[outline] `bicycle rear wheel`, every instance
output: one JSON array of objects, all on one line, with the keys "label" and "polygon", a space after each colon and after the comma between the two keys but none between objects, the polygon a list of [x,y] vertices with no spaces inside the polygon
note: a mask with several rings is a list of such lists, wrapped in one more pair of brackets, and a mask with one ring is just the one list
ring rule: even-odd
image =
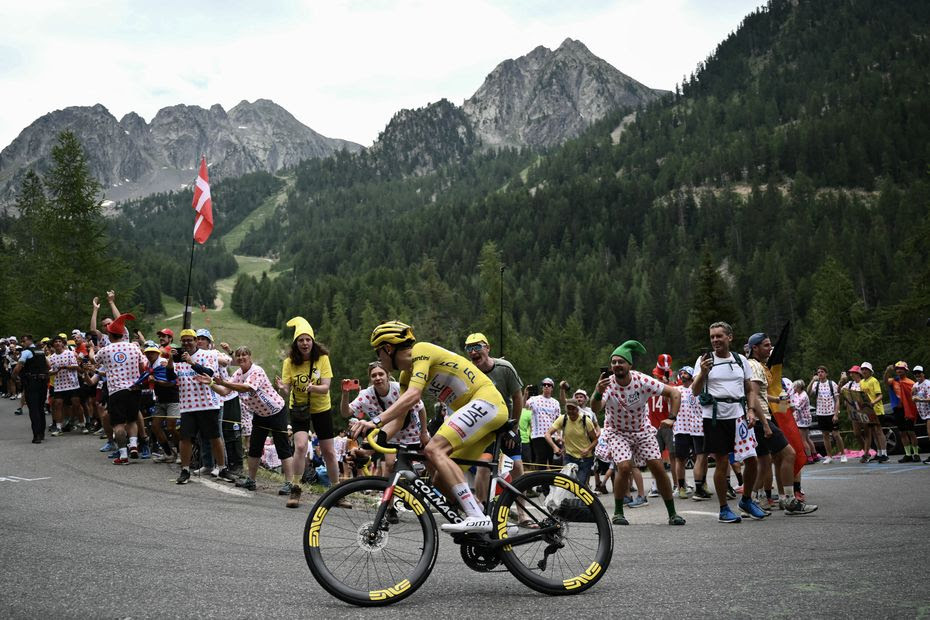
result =
[{"label": "bicycle rear wheel", "polygon": [[493,537],[500,539],[526,534],[536,529],[557,528],[528,543],[502,546],[500,553],[501,559],[512,574],[531,589],[550,595],[565,595],[581,593],[595,584],[605,573],[612,559],[613,547],[613,531],[606,512],[600,502],[591,491],[573,479],[556,472],[537,472],[524,475],[513,482],[513,486],[524,494],[531,489],[549,487],[549,495],[536,497],[531,500],[536,506],[507,488],[501,495],[494,511],[495,527]]},{"label": "bicycle rear wheel", "polygon": [[372,530],[382,495],[389,486],[388,480],[376,477],[365,477],[352,480],[334,487],[321,496],[310,512],[305,525],[303,542],[305,557],[312,574],[324,589],[344,602],[361,606],[380,606],[395,603],[410,595],[426,580],[435,562],[438,550],[436,524],[427,506],[416,497],[413,492],[401,484],[394,487],[391,507],[401,503],[406,510],[396,511],[390,517],[396,523],[389,523],[387,514],[377,531]]}]

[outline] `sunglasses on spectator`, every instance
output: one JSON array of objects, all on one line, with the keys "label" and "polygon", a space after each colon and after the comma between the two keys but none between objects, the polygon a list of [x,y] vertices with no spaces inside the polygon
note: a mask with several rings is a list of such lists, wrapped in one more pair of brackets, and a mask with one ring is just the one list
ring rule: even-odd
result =
[{"label": "sunglasses on spectator", "polygon": [[465,351],[470,353],[471,352],[479,351],[485,346],[479,343],[475,343],[477,344],[473,344],[465,346]]},{"label": "sunglasses on spectator", "polygon": [[552,383],[543,383],[542,386],[545,387],[554,387],[554,384]]}]

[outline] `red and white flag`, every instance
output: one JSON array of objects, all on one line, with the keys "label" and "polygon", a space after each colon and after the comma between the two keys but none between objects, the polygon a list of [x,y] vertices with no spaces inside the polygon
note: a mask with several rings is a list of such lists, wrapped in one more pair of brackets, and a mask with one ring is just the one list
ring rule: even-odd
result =
[{"label": "red and white flag", "polygon": [[196,213],[193,235],[194,240],[202,244],[208,239],[213,229],[213,222],[212,205],[207,168],[205,157],[202,157],[199,173],[194,192],[192,206]]}]

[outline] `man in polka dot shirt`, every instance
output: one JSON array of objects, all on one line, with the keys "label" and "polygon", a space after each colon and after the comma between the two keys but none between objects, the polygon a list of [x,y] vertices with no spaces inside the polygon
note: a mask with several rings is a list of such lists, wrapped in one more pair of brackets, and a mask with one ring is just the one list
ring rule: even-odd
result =
[{"label": "man in polka dot shirt", "polygon": [[599,379],[592,401],[592,407],[595,413],[605,410],[603,432],[595,453],[601,461],[614,462],[616,471],[614,484],[615,506],[613,524],[629,525],[623,513],[623,497],[627,494],[634,458],[637,465],[645,464],[653,475],[668,512],[668,524],[673,525],[685,525],[685,520],[675,512],[671,482],[664,468],[655,429],[649,422],[647,406],[650,397],[659,396],[667,398],[669,403],[669,416],[661,424],[671,427],[676,419],[680,405],[680,392],[674,387],[631,369],[634,352],[644,353],[645,349],[639,342],[632,340],[624,343],[614,350],[610,359],[611,374]]}]

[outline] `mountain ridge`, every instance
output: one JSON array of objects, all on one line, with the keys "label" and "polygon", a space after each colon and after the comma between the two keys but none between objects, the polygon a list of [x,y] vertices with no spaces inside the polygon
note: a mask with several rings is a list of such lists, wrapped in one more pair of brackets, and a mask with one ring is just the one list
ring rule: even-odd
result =
[{"label": "mountain ridge", "polygon": [[[149,122],[133,111],[118,120],[101,104],[70,107],[45,114],[24,129],[10,145],[0,151],[0,204],[12,202],[26,169],[47,170],[50,148],[60,130],[72,128],[85,147],[92,175],[101,182],[107,200],[120,201],[190,185],[201,153],[207,156],[212,178],[220,179],[259,171],[274,172],[314,157],[325,157],[343,149],[353,153],[364,150],[361,145],[320,135],[296,119],[290,112],[266,98],[250,102],[244,100],[227,110],[218,104],[206,108],[182,103],[161,108]],[[521,57],[503,60],[486,77],[475,93],[459,107],[443,99],[416,109],[402,109],[395,113],[370,149],[385,174],[425,175],[441,166],[458,162],[482,150],[501,148],[547,148],[578,136],[586,128],[617,107],[640,107],[662,96],[665,91],[653,90],[631,78],[591,52],[582,42],[567,37],[555,51],[540,45]]]},{"label": "mountain ridge", "polygon": [[289,112],[269,99],[258,99],[253,103],[243,100],[228,111],[216,103],[208,109],[192,105],[178,104],[161,108],[148,124],[138,113],[130,112],[118,120],[104,105],[72,106],[45,114],[25,128],[0,154],[0,203],[12,203],[24,172],[32,167],[41,173],[48,169],[51,148],[59,132],[66,129],[73,130],[84,146],[91,173],[101,183],[106,200],[116,201],[172,190],[190,184],[201,155],[207,156],[212,178],[221,179],[259,171],[274,172],[308,158],[326,156],[343,149],[356,153],[364,147],[353,142],[325,137],[299,121]]}]

